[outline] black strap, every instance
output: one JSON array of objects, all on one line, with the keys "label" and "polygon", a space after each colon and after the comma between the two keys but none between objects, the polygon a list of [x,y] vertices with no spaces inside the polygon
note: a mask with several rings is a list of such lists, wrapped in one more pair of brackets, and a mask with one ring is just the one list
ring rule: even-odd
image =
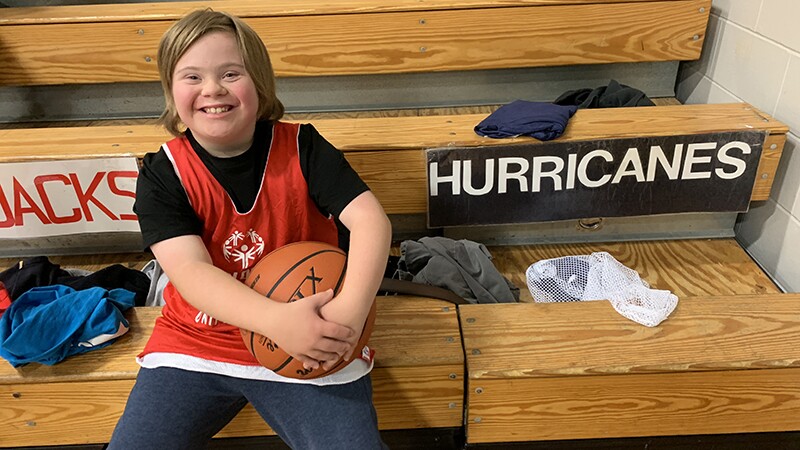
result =
[{"label": "black strap", "polygon": [[388,278],[383,278],[379,290],[388,293],[421,296],[434,298],[447,301],[458,305],[465,304],[469,304],[469,302],[449,290],[435,286],[428,285],[419,283],[415,283],[411,281]]}]

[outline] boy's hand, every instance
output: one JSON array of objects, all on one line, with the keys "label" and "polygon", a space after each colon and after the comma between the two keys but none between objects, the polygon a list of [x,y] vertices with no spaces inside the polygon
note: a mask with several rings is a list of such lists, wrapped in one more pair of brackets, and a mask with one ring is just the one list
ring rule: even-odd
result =
[{"label": "boy's hand", "polygon": [[343,355],[345,359],[349,359],[354,351],[359,349],[354,349],[360,338],[369,312],[368,306],[365,311],[360,311],[352,305],[357,303],[350,299],[339,295],[331,302],[325,304],[321,309],[321,315],[326,320],[341,324],[346,326],[353,330],[354,334],[350,340],[351,345],[349,350]]},{"label": "boy's hand", "polygon": [[344,355],[351,353],[358,336],[353,329],[329,320],[323,319],[319,310],[333,298],[333,290],[327,290],[295,302],[283,304],[282,313],[274,328],[270,330],[269,335],[285,351],[303,363],[306,368],[316,369],[322,364],[328,368]]}]

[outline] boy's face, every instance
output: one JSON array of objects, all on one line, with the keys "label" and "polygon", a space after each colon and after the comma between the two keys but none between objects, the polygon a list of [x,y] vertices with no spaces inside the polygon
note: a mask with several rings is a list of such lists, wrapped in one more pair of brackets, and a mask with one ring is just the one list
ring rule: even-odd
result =
[{"label": "boy's face", "polygon": [[245,68],[234,34],[226,32],[211,32],[193,43],[177,62],[173,75],[172,92],[178,114],[182,121],[190,130],[199,143],[211,154],[217,156],[234,156],[248,149],[252,142],[259,103],[256,88]]}]

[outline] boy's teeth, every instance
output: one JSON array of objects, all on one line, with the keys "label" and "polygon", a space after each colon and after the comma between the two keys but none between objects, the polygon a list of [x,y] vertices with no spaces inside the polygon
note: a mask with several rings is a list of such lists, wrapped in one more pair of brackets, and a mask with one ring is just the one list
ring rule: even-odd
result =
[{"label": "boy's teeth", "polygon": [[228,107],[214,107],[210,108],[206,108],[206,112],[211,113],[219,113],[226,112],[228,111]]}]

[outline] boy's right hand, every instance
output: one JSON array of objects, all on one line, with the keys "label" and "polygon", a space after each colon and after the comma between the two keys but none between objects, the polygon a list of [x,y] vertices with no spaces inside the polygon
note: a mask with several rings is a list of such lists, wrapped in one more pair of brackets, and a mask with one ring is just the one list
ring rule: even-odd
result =
[{"label": "boy's right hand", "polygon": [[282,309],[268,335],[285,351],[304,364],[306,368],[316,369],[322,364],[324,368],[328,369],[345,354],[349,352],[357,343],[358,337],[351,328],[323,319],[319,311],[321,307],[333,299],[333,290],[327,290],[294,302],[282,304]]}]

